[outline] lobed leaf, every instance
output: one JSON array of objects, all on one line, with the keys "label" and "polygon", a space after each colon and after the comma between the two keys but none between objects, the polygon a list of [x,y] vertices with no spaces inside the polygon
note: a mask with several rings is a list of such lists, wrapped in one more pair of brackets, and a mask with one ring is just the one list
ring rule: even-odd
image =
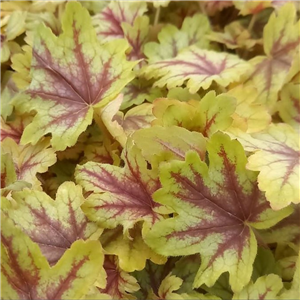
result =
[{"label": "lobed leaf", "polygon": [[230,284],[234,292],[239,292],[250,280],[252,269],[257,247],[255,236],[252,227],[261,229],[270,227],[289,215],[292,211],[291,207],[276,213],[271,209],[262,192],[258,189],[256,181],[256,173],[245,170],[246,158],[242,146],[236,141],[231,141],[228,136],[217,132],[210,140],[207,146],[209,162],[209,167],[203,162],[195,152],[188,152],[185,162],[174,161],[161,167],[161,173],[160,177],[163,187],[154,194],[154,199],[159,203],[165,204],[175,211],[178,216],[156,223],[145,237],[147,244],[163,255],[185,255],[200,253],[202,262],[194,283],[194,287],[198,287],[205,283],[209,287],[213,285],[221,274],[228,271],[230,275]]}]

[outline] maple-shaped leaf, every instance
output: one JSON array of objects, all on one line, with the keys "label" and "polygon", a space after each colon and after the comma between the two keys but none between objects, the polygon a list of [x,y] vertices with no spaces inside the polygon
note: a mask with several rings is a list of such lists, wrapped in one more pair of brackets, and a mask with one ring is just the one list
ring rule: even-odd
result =
[{"label": "maple-shaped leaf", "polygon": [[167,86],[168,89],[183,85],[185,83],[191,93],[196,93],[201,88],[208,89],[214,81],[223,87],[224,87],[231,83],[239,80],[241,76],[246,73],[249,68],[248,63],[231,54],[223,53],[200,49],[195,46],[191,46],[189,49],[182,52],[174,58],[156,62],[147,66],[144,70],[142,70],[147,79],[154,78],[159,80],[154,83],[154,86],[162,87]]},{"label": "maple-shaped leaf", "polygon": [[[145,44],[148,39],[149,29],[149,17],[147,16],[141,16],[137,17],[132,25],[128,23],[122,23],[122,28],[126,39],[130,45],[131,46],[131,50],[128,56],[130,60],[137,60],[144,59],[145,57],[143,53],[144,47]],[[141,62],[139,66],[142,66]]]},{"label": "maple-shaped leaf", "polygon": [[1,116],[1,141],[8,137],[12,139],[17,143],[19,143],[24,130],[27,125],[31,122],[33,117],[29,114],[25,114],[21,115],[15,115],[13,119],[11,120],[5,121]]},{"label": "maple-shaped leaf", "polygon": [[162,256],[155,253],[149,246],[145,244],[141,234],[141,228],[140,224],[136,224],[133,228],[129,230],[129,237],[123,234],[123,230],[121,226],[119,226],[113,229],[106,230],[103,234],[100,239],[103,248],[107,254],[114,255],[118,256],[119,265],[121,269],[127,272],[131,272],[144,269],[146,264],[147,258],[157,264],[162,264],[166,262],[166,258]]},{"label": "maple-shaped leaf", "polygon": [[135,144],[141,149],[143,157],[145,157],[151,164],[153,168],[158,167],[159,163],[163,161],[170,161],[176,159],[181,160],[185,160],[185,154],[190,150],[196,151],[202,159],[205,159],[206,141],[202,134],[197,132],[192,132],[180,127],[174,126],[169,127],[153,126],[154,127],[137,130],[131,137]]},{"label": "maple-shaped leaf", "polygon": [[300,36],[300,21],[297,22],[295,5],[292,3],[288,3],[276,12],[272,14],[267,24],[264,28],[263,39],[264,49],[266,56],[257,56],[249,61],[254,67],[254,70],[250,74],[246,84],[249,83],[254,85],[258,91],[257,101],[260,103],[266,104],[271,112],[273,113],[278,99],[278,93],[283,86],[291,68],[294,58],[298,55]]},{"label": "maple-shaped leaf", "polygon": [[283,286],[282,279],[277,275],[273,274],[269,274],[269,275],[264,276],[257,279],[255,283],[251,283],[245,287],[242,291],[234,294],[232,299],[236,300],[249,299],[263,299],[261,300],[268,299],[272,300],[274,299],[278,299],[278,293],[282,290]]},{"label": "maple-shaped leaf", "polygon": [[113,39],[120,39],[124,38],[124,33],[122,27],[122,23],[126,23],[133,26],[135,21],[137,17],[142,16],[147,10],[147,5],[145,1],[135,2],[115,1],[111,1],[101,12],[93,17],[93,24],[96,30],[98,37],[102,42]]},{"label": "maple-shaped leaf", "polygon": [[145,103],[132,108],[124,114],[123,112],[119,111],[123,98],[122,93],[118,97],[101,110],[99,114],[95,114],[96,120],[100,127],[102,121],[105,126],[114,139],[115,139],[120,143],[122,147],[126,147],[125,146],[128,136],[137,130],[141,128],[146,128],[151,126],[151,123],[154,118],[152,111],[153,105],[149,103]]},{"label": "maple-shaped leaf", "polygon": [[120,108],[123,110],[128,108],[134,105],[138,105],[141,104],[146,101],[151,102],[157,98],[159,98],[163,96],[162,90],[158,88],[154,88],[152,87],[152,83],[148,81],[141,78],[136,78],[138,79],[135,79],[125,86],[124,90],[122,91],[123,95],[123,100]]},{"label": "maple-shaped leaf", "polygon": [[257,89],[253,86],[248,86],[238,85],[232,89],[227,92],[227,95],[234,97],[237,101],[235,113],[232,115],[233,121],[230,127],[225,130],[234,133],[235,129],[244,131],[248,133],[258,132],[265,129],[271,122],[271,116],[268,111],[266,105],[261,104],[255,102],[258,94]]},{"label": "maple-shaped leaf", "polygon": [[113,256],[106,255],[104,261],[104,265],[103,265],[107,275],[107,283],[105,287],[100,289],[102,293],[110,295],[114,299],[137,299],[131,294],[137,291],[140,287],[135,278],[131,275],[123,271],[119,266],[117,257]]},{"label": "maple-shaped leaf", "polygon": [[219,130],[226,130],[231,124],[233,120],[231,116],[234,114],[236,107],[236,101],[233,97],[226,94],[221,94],[217,96],[215,92],[211,91],[204,96],[200,101],[193,101],[183,102],[175,100],[162,99],[158,99],[154,102],[153,113],[157,119],[152,122],[153,125],[170,126],[174,125],[186,128],[192,131],[197,131],[202,133],[205,137],[210,136],[215,132]]},{"label": "maple-shaped leaf", "polygon": [[264,241],[269,244],[277,243],[280,244],[288,244],[292,243],[296,245],[300,245],[300,226],[299,222],[300,218],[300,208],[298,204],[295,208],[293,213],[289,216],[281,221],[273,227],[267,230],[262,231],[261,234]]},{"label": "maple-shaped leaf", "polygon": [[[99,241],[78,241],[74,242],[69,250],[67,250],[55,267],[51,268],[46,259],[42,254],[37,244],[35,243],[9,220],[4,216],[2,216],[1,245],[2,249],[1,266],[2,279],[1,282],[1,295],[3,299],[79,299],[87,293],[90,285],[93,285],[96,280],[104,270],[102,266],[104,257]],[[103,275],[101,280],[106,281]]]},{"label": "maple-shaped leaf", "polygon": [[281,118],[284,122],[289,124],[299,131],[300,119],[300,97],[299,93],[300,85],[299,83],[290,83],[283,87],[283,88],[280,93],[280,100],[277,104],[277,109]]},{"label": "maple-shaped leaf", "polygon": [[255,171],[259,171],[258,180],[260,190],[266,192],[266,197],[270,203],[273,209],[278,210],[292,203],[296,204],[300,202],[299,169],[299,136],[296,130],[287,124],[279,123],[281,124],[272,124],[262,132],[254,133],[252,135],[240,132],[236,136],[242,144],[246,151],[256,152],[248,158],[247,168]]},{"label": "maple-shaped leaf", "polygon": [[207,145],[209,167],[200,159],[197,153],[192,151],[187,153],[185,162],[177,161],[162,165],[160,179],[163,187],[155,193],[153,197],[159,203],[164,204],[174,210],[178,216],[161,221],[155,224],[145,237],[146,243],[161,255],[187,255],[197,253],[201,253],[201,265],[194,282],[194,287],[198,287],[205,283],[209,287],[213,285],[222,273],[229,272],[230,276],[230,284],[234,292],[239,292],[249,282],[252,271],[252,265],[256,254],[257,244],[252,228],[262,229],[271,227],[292,212],[292,208],[287,208],[278,212],[272,210],[263,193],[258,190],[256,179],[256,173],[246,170],[246,156],[242,147],[238,142],[221,133],[216,133],[210,139]]},{"label": "maple-shaped leaf", "polygon": [[136,63],[126,61],[125,52],[128,47],[127,42],[120,40],[111,42],[101,46],[91,23],[91,19],[86,9],[77,2],[68,2],[62,21],[63,33],[57,38],[50,29],[41,24],[37,29],[33,47],[32,68],[32,80],[30,85],[23,94],[14,101],[20,111],[36,110],[37,114],[30,125],[26,127],[22,137],[22,143],[36,143],[44,134],[52,133],[51,143],[56,150],[62,150],[75,144],[78,137],[92,121],[93,113],[93,108],[104,105],[116,97],[126,84],[133,79],[132,68]]},{"label": "maple-shaped leaf", "polygon": [[143,220],[152,224],[158,221],[162,216],[157,211],[161,205],[153,201],[152,194],[161,186],[156,171],[147,169],[147,163],[142,156],[138,147],[129,144],[123,151],[122,157],[125,163],[124,168],[106,164],[102,164],[90,162],[76,168],[75,175],[76,181],[87,191],[93,192],[82,206],[84,212],[90,220],[98,222],[102,226],[106,228],[113,228],[120,224],[124,226],[125,231],[139,221]]},{"label": "maple-shaped leaf", "polygon": [[19,227],[35,242],[39,245],[43,254],[47,259],[50,265],[54,265],[61,257],[67,249],[71,247],[72,243],[80,239],[86,240],[91,238],[96,240],[100,235],[102,230],[94,223],[88,221],[80,207],[84,201],[82,194],[82,188],[71,182],[64,182],[58,189],[55,201],[43,192],[26,190],[19,192],[13,193],[13,198],[17,204],[14,204],[7,200],[2,200],[2,212],[6,215]]},{"label": "maple-shaped leaf", "polygon": [[153,63],[159,61],[176,57],[183,49],[187,48],[192,45],[196,45],[200,48],[208,48],[209,43],[205,36],[209,32],[210,28],[209,19],[204,15],[200,14],[196,14],[192,17],[187,17],[184,21],[180,30],[176,26],[169,24],[164,27],[163,28],[158,35],[158,39],[159,43],[154,42],[150,42],[145,45],[144,52],[148,59],[149,59],[149,63]]},{"label": "maple-shaped leaf", "polygon": [[36,178],[37,173],[43,173],[47,171],[49,166],[53,165],[56,161],[56,155],[54,149],[49,148],[49,139],[46,138],[40,141],[35,145],[20,145],[16,143],[13,139],[9,138],[5,138],[1,143],[1,151],[4,155],[6,153],[10,155],[14,163],[15,171],[17,175],[17,180],[22,180],[27,182],[33,185],[36,189],[40,189],[41,182]]},{"label": "maple-shaped leaf", "polygon": [[245,29],[239,21],[235,21],[224,27],[224,32],[220,32],[214,31],[208,34],[207,37],[209,40],[223,44],[229,49],[234,49],[241,48],[248,49],[250,50],[256,44],[261,42],[260,40],[256,40],[251,38],[251,33],[246,29]]}]

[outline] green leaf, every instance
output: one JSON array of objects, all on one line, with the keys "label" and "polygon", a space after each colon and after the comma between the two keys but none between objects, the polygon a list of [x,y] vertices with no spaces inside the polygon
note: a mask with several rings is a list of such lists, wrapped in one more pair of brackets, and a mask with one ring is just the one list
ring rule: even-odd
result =
[{"label": "green leaf", "polygon": [[291,213],[293,209],[289,208],[276,212],[271,209],[262,192],[257,188],[256,173],[246,170],[246,157],[242,146],[236,141],[231,141],[227,135],[216,133],[209,141],[207,147],[209,162],[209,167],[203,162],[195,152],[188,152],[185,162],[175,161],[161,166],[161,173],[160,177],[163,187],[153,195],[157,202],[168,206],[176,212],[176,216],[159,222],[153,226],[149,233],[146,232],[145,240],[149,246],[162,255],[185,255],[200,253],[202,262],[194,283],[194,288],[205,284],[210,287],[214,284],[221,274],[227,271],[230,273],[230,284],[234,292],[239,292],[250,280],[252,269],[252,265],[256,256],[257,244],[252,227],[261,229],[271,227]]}]

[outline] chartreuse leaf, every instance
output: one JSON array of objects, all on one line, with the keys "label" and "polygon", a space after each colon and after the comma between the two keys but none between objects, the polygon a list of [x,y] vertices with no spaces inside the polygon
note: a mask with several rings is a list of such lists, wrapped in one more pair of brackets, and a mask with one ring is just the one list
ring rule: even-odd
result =
[{"label": "chartreuse leaf", "polygon": [[190,48],[182,52],[174,58],[156,62],[147,66],[143,71],[143,73],[147,79],[153,78],[158,79],[154,84],[154,86],[161,87],[167,86],[168,89],[183,85],[185,83],[191,93],[196,93],[201,88],[208,89],[214,81],[223,87],[224,87],[231,83],[239,80],[241,76],[246,73],[249,68],[249,64],[237,57],[237,56],[225,53],[220,53],[212,51],[200,49],[195,46],[191,46]]},{"label": "chartreuse leaf", "polygon": [[12,205],[12,202],[5,199],[2,200],[2,211],[7,216],[31,238],[35,242],[39,245],[43,254],[52,266],[57,262],[67,249],[71,247],[72,243],[79,239],[97,239],[100,235],[102,231],[95,223],[89,222],[80,207],[84,201],[82,194],[82,188],[71,182],[64,182],[58,189],[55,201],[43,192],[27,190],[20,192],[13,193],[13,198],[17,203]]},{"label": "chartreuse leaf", "polygon": [[268,299],[272,300],[274,299],[278,299],[278,293],[283,289],[283,285],[282,280],[278,275],[273,274],[269,274],[264,276],[257,279],[255,283],[251,283],[245,287],[242,291],[234,294],[233,297],[234,300],[255,299]]},{"label": "chartreuse leaf", "polygon": [[196,151],[202,159],[205,159],[206,141],[202,134],[197,132],[192,132],[180,127],[174,126],[169,127],[153,126],[155,127],[137,130],[131,137],[136,145],[141,149],[143,157],[145,157],[151,164],[153,168],[158,167],[159,163],[165,161],[170,161],[175,159],[180,160],[185,160],[185,154],[190,150]]},{"label": "chartreuse leaf", "polygon": [[6,71],[1,77],[1,109],[0,114],[1,112],[1,117],[5,120],[11,115],[13,111],[13,107],[12,100],[16,93],[17,93],[14,83],[13,85],[12,77],[14,73],[11,71]]},{"label": "chartreuse leaf", "polygon": [[233,1],[234,5],[240,12],[239,12],[241,15],[256,14],[260,12],[262,10],[268,7],[271,7],[272,3],[270,0],[266,0],[264,1]]},{"label": "chartreuse leaf", "polygon": [[111,1],[101,12],[93,17],[93,24],[96,30],[99,40],[102,42],[113,39],[119,39],[124,38],[124,33],[122,27],[122,23],[133,25],[136,18],[143,15],[147,10],[147,3],[142,1],[137,2]]},{"label": "chartreuse leaf", "polygon": [[130,295],[140,289],[136,279],[131,275],[125,272],[121,269],[115,256],[109,256],[105,256],[104,266],[107,276],[107,284],[105,288],[101,289],[101,292],[108,294],[114,299],[136,299],[136,296]]},{"label": "chartreuse leaf", "polygon": [[176,87],[178,88],[169,89],[167,96],[168,99],[176,99],[182,101],[197,100],[201,101],[199,100],[201,99],[198,93],[191,94],[187,88]]},{"label": "chartreuse leaf", "polygon": [[248,81],[256,87],[259,93],[257,100],[260,103],[266,104],[271,112],[273,113],[275,109],[275,105],[278,99],[278,93],[283,86],[291,68],[294,57],[300,53],[298,53],[300,37],[300,22],[297,21],[295,5],[294,3],[288,3],[275,12],[273,13],[264,29],[263,37],[265,56],[257,56],[249,62],[255,67],[253,71],[250,75]]},{"label": "chartreuse leaf", "polygon": [[163,28],[158,35],[159,43],[154,42],[150,42],[145,45],[144,52],[148,59],[149,59],[149,63],[153,63],[159,61],[167,59],[174,58],[184,49],[192,45],[196,45],[200,48],[208,48],[209,43],[205,36],[209,32],[210,28],[209,20],[205,15],[199,14],[195,14],[194,16],[185,18],[180,30],[176,26],[169,24],[164,27]]},{"label": "chartreuse leaf", "polygon": [[147,163],[136,146],[127,144],[122,157],[125,163],[125,167],[123,168],[111,165],[89,162],[76,168],[75,175],[76,181],[87,191],[93,192],[82,206],[84,212],[90,220],[98,222],[102,226],[106,228],[113,228],[120,224],[123,225],[125,230],[132,227],[137,222],[143,220],[152,224],[163,218],[157,211],[161,206],[152,200],[152,194],[160,187],[160,183],[156,171],[147,169]]},{"label": "chartreuse leaf", "polygon": [[115,228],[104,232],[100,239],[102,245],[106,253],[109,254],[117,255],[119,260],[119,264],[121,269],[127,272],[132,272],[138,270],[143,270],[146,264],[146,260],[149,259],[157,264],[162,264],[166,262],[166,258],[162,256],[155,253],[149,246],[145,244],[141,234],[141,226],[136,223],[135,227],[129,230],[129,237],[123,235],[123,230],[121,226]]},{"label": "chartreuse leaf", "polygon": [[215,132],[219,130],[226,130],[231,124],[233,120],[232,115],[234,114],[236,107],[236,101],[233,97],[226,94],[222,94],[217,96],[215,92],[211,91],[204,96],[200,101],[195,101],[183,102],[175,100],[162,99],[158,99],[154,102],[153,113],[156,118],[152,123],[157,125],[168,126],[176,125],[190,130],[191,131],[197,131],[202,133],[205,137],[210,136]]},{"label": "chartreuse leaf", "polygon": [[272,210],[265,198],[263,193],[258,190],[256,179],[256,173],[246,170],[245,166],[247,161],[243,148],[237,141],[231,140],[226,134],[217,133],[212,136],[207,145],[209,167],[201,160],[196,152],[189,152],[186,156],[186,162],[176,161],[162,165],[160,179],[163,187],[155,193],[153,197],[157,202],[168,206],[176,212],[176,216],[156,223],[149,232],[145,230],[145,239],[148,245],[158,253],[164,255],[187,255],[197,253],[201,253],[201,265],[194,282],[194,287],[200,287],[203,283],[210,287],[214,284],[221,274],[227,271],[230,275],[230,284],[234,292],[240,292],[250,280],[252,271],[252,265],[254,261],[257,249],[257,244],[252,227],[260,229],[269,228],[293,212],[291,207],[287,208],[278,212]]},{"label": "chartreuse leaf", "polygon": [[238,130],[242,130],[249,133],[257,132],[265,129],[271,122],[271,116],[268,111],[266,105],[261,104],[255,102],[258,95],[257,89],[253,86],[247,86],[239,85],[234,88],[228,91],[226,94],[236,98],[237,102],[235,113],[232,115],[233,121],[232,125],[226,130],[234,133],[236,129]]},{"label": "chartreuse leaf", "polygon": [[[103,271],[103,253],[99,241],[78,241],[74,242],[69,250],[67,250],[55,267],[51,268],[46,259],[42,254],[37,244],[35,243],[8,219],[2,215],[1,245],[2,249],[1,266],[1,295],[3,299],[79,299],[88,293],[89,286],[93,284]],[[106,278],[102,275],[102,282]]]},{"label": "chartreuse leaf", "polygon": [[283,87],[281,91],[280,96],[280,100],[277,104],[277,108],[280,116],[281,118],[284,122],[289,124],[297,130],[299,131],[300,125],[300,97],[299,93],[300,85],[299,83],[290,83]]},{"label": "chartreuse leaf", "polygon": [[36,176],[38,172],[39,173],[43,173],[47,171],[49,166],[53,165],[56,161],[56,155],[54,149],[49,148],[49,139],[45,138],[37,143],[36,145],[20,145],[16,143],[13,139],[9,138],[5,138],[1,143],[1,151],[3,154],[7,153],[12,158],[17,176],[17,180],[22,180],[32,184],[35,189],[41,189],[41,183]]},{"label": "chartreuse leaf", "polygon": [[299,134],[289,124],[271,124],[266,130],[251,135],[240,132],[237,137],[244,147],[246,151],[256,152],[250,156],[248,160],[247,168],[255,171],[259,171],[258,180],[260,190],[266,192],[266,197],[273,209],[278,210],[292,203],[296,204],[300,202],[299,169]]},{"label": "chartreuse leaf", "polygon": [[22,139],[22,143],[36,143],[46,133],[52,133],[51,145],[57,150],[62,150],[75,144],[79,135],[91,124],[93,115],[93,107],[103,106],[118,95],[123,88],[133,77],[131,70],[136,63],[126,61],[125,54],[128,44],[122,40],[114,41],[101,46],[98,40],[87,11],[79,2],[68,2],[62,21],[63,32],[58,38],[44,25],[38,26],[33,47],[32,68],[32,81],[26,92],[16,99],[16,104],[21,111],[36,110],[37,114],[30,125],[26,127]]}]

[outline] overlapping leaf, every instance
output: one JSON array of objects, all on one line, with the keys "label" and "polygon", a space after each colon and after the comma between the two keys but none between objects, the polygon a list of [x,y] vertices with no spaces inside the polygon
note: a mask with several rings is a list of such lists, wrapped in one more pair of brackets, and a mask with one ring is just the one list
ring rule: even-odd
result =
[{"label": "overlapping leaf", "polygon": [[237,137],[247,151],[256,152],[249,157],[247,167],[251,170],[260,171],[258,178],[259,188],[266,193],[266,197],[270,203],[273,209],[277,210],[287,206],[291,203],[300,203],[299,170],[299,137],[297,132],[289,124],[271,124],[267,129],[262,132],[251,134],[238,133]]},{"label": "overlapping leaf", "polygon": [[51,148],[49,148],[49,139],[46,138],[42,140],[35,145],[27,145],[23,146],[16,143],[13,139],[9,138],[5,138],[1,143],[1,151],[4,155],[6,152],[12,159],[17,177],[17,180],[22,180],[27,182],[33,185],[36,189],[40,189],[41,182],[36,177],[38,173],[42,173],[46,172],[49,166],[53,165],[56,161],[56,156],[55,151]]},{"label": "overlapping leaf", "polygon": [[128,46],[124,41],[114,41],[101,46],[93,29],[88,12],[78,2],[69,2],[62,20],[63,32],[59,37],[54,36],[50,29],[42,25],[38,27],[33,48],[32,69],[32,80],[30,86],[17,102],[20,110],[36,110],[37,114],[32,123],[26,128],[22,137],[22,143],[36,143],[45,133],[52,133],[51,143],[58,150],[63,150],[68,146],[74,145],[80,133],[82,133],[92,121],[93,107],[105,105],[109,101],[113,99],[132,78],[131,70],[135,63],[126,62],[125,53]]},{"label": "overlapping leaf", "polygon": [[200,48],[208,48],[209,43],[205,36],[210,29],[210,25],[207,17],[201,14],[197,14],[192,17],[187,17],[184,21],[180,30],[175,25],[168,25],[164,27],[158,35],[159,43],[153,42],[146,43],[144,52],[151,63],[167,59],[174,58],[184,49],[192,45],[196,45]]},{"label": "overlapping leaf", "polygon": [[105,256],[104,266],[107,276],[107,284],[105,288],[100,291],[107,294],[108,294],[114,299],[137,299],[131,293],[135,292],[139,289],[139,285],[136,280],[133,276],[125,272],[119,267],[117,258],[113,256]]},{"label": "overlapping leaf", "polygon": [[147,164],[136,146],[128,145],[123,154],[123,159],[126,167],[122,168],[106,164],[100,164],[92,162],[87,163],[82,166],[78,166],[75,172],[75,176],[78,183],[83,186],[86,191],[93,192],[82,206],[83,210],[90,220],[95,221],[107,228],[113,228],[120,224],[126,229],[130,228],[139,221],[143,220],[152,224],[161,219],[161,215],[156,210],[161,206],[152,200],[152,194],[161,186],[155,170],[147,170]]},{"label": "overlapping leaf", "polygon": [[250,75],[248,81],[253,82],[259,93],[257,100],[260,103],[267,104],[270,111],[274,113],[275,105],[278,99],[278,93],[283,86],[290,70],[295,55],[298,55],[300,36],[300,22],[296,18],[296,12],[294,4],[288,3],[280,9],[277,13],[273,13],[264,29],[263,41],[264,43],[264,49],[266,56],[258,56],[252,59],[250,62],[254,67],[253,71]]},{"label": "overlapping leaf", "polygon": [[119,264],[121,269],[127,272],[132,272],[137,270],[141,270],[145,267],[147,259],[152,261],[157,264],[162,264],[166,262],[166,258],[162,256],[157,254],[150,248],[145,243],[142,237],[141,232],[141,228],[140,224],[136,224],[135,227],[129,230],[129,237],[123,235],[123,231],[121,225],[112,230],[108,230],[101,236],[100,240],[103,247],[106,253],[116,255],[118,256]]},{"label": "overlapping leaf", "polygon": [[233,291],[238,292],[249,282],[252,271],[252,266],[256,253],[257,246],[252,227],[261,229],[270,227],[291,213],[290,207],[277,213],[271,209],[262,192],[258,189],[256,181],[256,173],[246,170],[246,157],[240,144],[236,141],[230,141],[229,137],[218,132],[210,140],[207,146],[209,157],[209,167],[203,162],[195,152],[188,153],[185,162],[175,161],[161,167],[161,180],[163,188],[156,192],[154,197],[157,202],[170,206],[179,216],[156,223],[146,236],[146,242],[159,253],[165,255],[186,255],[200,252],[202,262],[194,283],[195,288],[204,284],[212,286],[221,274],[228,271],[230,275],[230,283]]},{"label": "overlapping leaf", "polygon": [[93,23],[95,27],[97,35],[102,42],[113,39],[119,39],[124,37],[124,33],[122,27],[122,23],[128,23],[129,25],[133,25],[136,18],[143,15],[147,10],[147,6],[145,2],[139,1],[133,2],[115,1],[111,1],[101,12],[93,17]]},{"label": "overlapping leaf", "polygon": [[81,210],[80,207],[84,201],[81,187],[77,186],[71,182],[66,182],[59,187],[55,201],[43,192],[37,191],[30,191],[28,190],[12,194],[16,204],[13,204],[7,200],[2,200],[2,212],[6,215],[19,227],[35,242],[39,245],[43,254],[52,266],[59,260],[66,250],[70,248],[73,242],[80,239],[86,240],[90,238],[97,239],[102,232],[95,223],[88,222],[86,217]]},{"label": "overlapping leaf", "polygon": [[[103,253],[99,241],[76,241],[55,266],[51,269],[46,259],[42,254],[37,244],[33,243],[28,236],[27,236],[8,219],[2,215],[1,248],[2,248],[1,267],[1,297],[4,299],[79,299],[87,294],[90,285],[93,285],[97,278],[103,271]],[[106,280],[102,275],[102,281]]]},{"label": "overlapping leaf", "polygon": [[185,83],[191,93],[196,93],[200,88],[207,89],[211,86],[212,82],[215,82],[222,86],[226,86],[232,82],[238,81],[242,75],[246,73],[249,68],[248,63],[231,54],[223,53],[200,49],[195,46],[191,46],[188,50],[184,51],[174,58],[156,62],[148,66],[144,69],[144,73],[147,79],[153,78],[160,79],[153,85],[160,87],[174,88],[174,87],[183,85]]}]

